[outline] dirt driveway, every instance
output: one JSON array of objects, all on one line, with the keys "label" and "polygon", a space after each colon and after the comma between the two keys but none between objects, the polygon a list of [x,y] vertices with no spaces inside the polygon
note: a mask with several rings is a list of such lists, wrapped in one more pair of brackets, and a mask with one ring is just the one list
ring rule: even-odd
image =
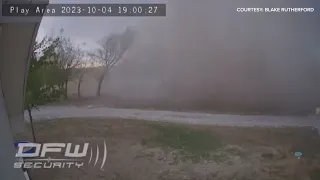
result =
[{"label": "dirt driveway", "polygon": [[[282,116],[260,115],[246,115],[224,114],[214,114],[206,113],[186,112],[168,111],[152,110],[130,109],[123,109],[103,107],[85,106],[46,106],[40,107],[40,111],[34,110],[33,115],[36,120],[40,120],[60,118],[92,118],[90,117],[99,118],[120,118],[139,119],[157,121],[163,121],[187,123],[193,124],[214,125],[239,126],[272,126],[276,127],[283,126],[290,126],[311,127],[320,128],[320,121],[319,117],[297,116]],[[27,113],[25,115],[25,119],[29,119]]]}]

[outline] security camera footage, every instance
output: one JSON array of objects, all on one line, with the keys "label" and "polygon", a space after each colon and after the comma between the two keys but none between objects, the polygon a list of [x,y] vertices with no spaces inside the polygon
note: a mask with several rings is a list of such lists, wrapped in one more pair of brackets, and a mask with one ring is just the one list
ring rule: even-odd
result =
[{"label": "security camera footage", "polygon": [[[18,47],[31,47],[30,54],[23,57],[29,61],[24,89],[24,131],[13,134],[18,155],[23,161],[16,161],[12,168],[25,170],[31,180],[107,179],[116,180],[320,180],[320,2],[316,0],[173,0],[136,0],[132,1],[86,0],[50,0],[48,5],[42,2],[18,3],[9,1],[2,4],[2,17],[10,21],[15,18],[18,22],[1,24],[1,35],[16,36]],[[1,49],[11,42],[9,38],[3,38]],[[27,21],[31,17],[41,19],[38,23]],[[19,54],[23,50],[17,49],[9,51]]]}]

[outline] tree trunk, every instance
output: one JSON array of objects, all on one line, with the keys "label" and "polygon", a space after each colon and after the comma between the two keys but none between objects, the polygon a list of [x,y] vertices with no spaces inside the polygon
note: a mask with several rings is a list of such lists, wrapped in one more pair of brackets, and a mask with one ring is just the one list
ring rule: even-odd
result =
[{"label": "tree trunk", "polygon": [[64,97],[65,101],[66,100],[68,95],[67,96],[68,90],[68,79],[66,79],[65,82]]},{"label": "tree trunk", "polygon": [[29,106],[27,109],[30,121],[32,131],[33,141],[35,143],[36,143],[36,139],[34,127],[33,123],[33,119],[31,109]]},{"label": "tree trunk", "polygon": [[101,86],[104,80],[105,76],[105,71],[104,71],[99,80],[97,90],[96,96],[100,96]]},{"label": "tree trunk", "polygon": [[85,73],[82,73],[79,78],[78,85],[78,89],[77,87],[78,93],[78,97],[81,98],[81,90],[80,92],[81,88],[81,84],[83,80],[84,74]]},{"label": "tree trunk", "polygon": [[64,87],[65,85],[64,94],[64,99],[66,100],[68,97],[68,81],[71,74],[71,68],[67,68],[65,69],[64,80],[64,85],[65,83]]}]

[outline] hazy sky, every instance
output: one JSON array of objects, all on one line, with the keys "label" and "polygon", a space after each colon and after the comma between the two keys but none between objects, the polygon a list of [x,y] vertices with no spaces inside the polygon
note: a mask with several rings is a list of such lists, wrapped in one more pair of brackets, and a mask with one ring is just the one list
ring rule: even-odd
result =
[{"label": "hazy sky", "polygon": [[[79,43],[86,42],[88,49],[92,48],[96,46],[96,41],[112,32],[121,31],[127,26],[139,26],[144,20],[148,19],[153,21],[153,23],[157,23],[157,21],[161,21],[162,19],[158,17],[44,17],[42,21],[40,29],[39,28],[38,38],[42,38],[45,34],[50,33],[58,34],[60,28],[64,28],[65,32],[65,35],[70,37],[74,42]],[[166,3],[169,1],[167,0],[112,0],[114,1],[106,0],[50,0],[50,3],[102,3],[106,4],[111,3]],[[220,9],[224,11],[223,15],[234,15],[235,9],[229,9],[223,6],[219,7],[213,7],[213,11]],[[240,2],[233,2],[237,8],[239,4],[240,5],[245,5],[240,7],[250,7],[250,0],[243,0]],[[297,3],[298,2],[301,6],[306,5],[305,1],[293,1],[291,4],[300,7]],[[210,0],[194,0],[195,7],[201,3],[201,1],[212,1]],[[265,4],[267,8],[270,3],[273,7],[275,3],[261,1],[260,5],[261,4]],[[290,7],[290,5],[279,2],[278,5],[284,7]],[[313,0],[315,1],[311,7],[315,7],[317,0]],[[206,13],[210,16],[210,11]],[[192,12],[192,8],[190,14],[197,12]],[[313,1],[308,1],[310,8],[310,2]],[[316,11],[320,11],[317,8]],[[253,16],[255,14],[249,14]],[[317,7],[320,7],[318,4]]]},{"label": "hazy sky", "polygon": [[[66,36],[70,37],[75,43],[79,43],[86,42],[86,49],[91,49],[95,47],[98,40],[112,32],[123,31],[125,27],[130,26],[136,26],[140,24],[142,20],[153,18],[154,21],[160,20],[162,18],[152,17],[47,17],[49,16],[43,18],[40,28],[38,32],[38,38],[42,38],[46,34],[55,34],[59,33],[59,28],[64,28],[64,32]],[[100,3],[106,4],[113,3],[166,3],[168,0],[132,0],[128,1],[122,0],[112,0],[114,1],[106,0],[50,0],[50,4],[57,3],[91,3],[89,4]]]}]

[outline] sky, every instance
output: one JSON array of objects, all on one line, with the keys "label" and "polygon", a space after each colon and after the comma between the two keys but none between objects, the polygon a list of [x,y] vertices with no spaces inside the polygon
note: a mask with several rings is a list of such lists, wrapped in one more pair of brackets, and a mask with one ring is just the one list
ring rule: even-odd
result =
[{"label": "sky", "polygon": [[[129,26],[139,26],[145,19],[151,17],[51,17],[45,16],[42,20],[38,33],[37,39],[41,39],[47,34],[58,34],[60,29],[63,28],[66,36],[71,38],[74,43],[80,44],[84,41],[86,44],[85,49],[89,50],[97,47],[97,41],[111,33],[122,31]],[[120,0],[115,1],[103,0],[50,0],[50,4],[69,3],[75,3],[73,4],[82,3],[88,3],[92,4],[97,3],[109,4],[114,3],[166,3],[168,0],[132,0],[128,1]]]},{"label": "sky", "polygon": [[[91,49],[97,46],[96,42],[103,37],[113,32],[121,31],[127,26],[138,26],[142,23],[147,19],[154,21],[154,22],[161,21],[161,18],[147,17],[44,17],[41,24],[38,34],[38,39],[41,39],[44,35],[49,33],[57,34],[60,28],[64,28],[66,36],[70,37],[75,43],[79,43],[86,42],[86,49]],[[59,3],[106,3],[104,4],[113,3],[166,3],[170,0],[112,0],[114,1],[106,0],[50,0],[50,4]],[[242,0],[239,4],[240,8],[242,3],[247,5],[242,7],[250,7],[250,0]],[[319,7],[320,2],[317,2],[317,0],[311,1],[307,1],[312,4],[311,7],[315,6]],[[206,2],[211,0],[194,0],[195,7],[203,1]],[[225,8],[226,14],[229,11],[234,11],[234,9],[231,10],[226,8],[224,5],[221,5],[220,10]],[[305,1],[300,1],[298,4],[302,5],[306,4]],[[191,8],[189,15],[193,13]],[[291,4],[297,4],[297,0],[296,2]],[[268,5],[267,1],[265,4]]]}]

